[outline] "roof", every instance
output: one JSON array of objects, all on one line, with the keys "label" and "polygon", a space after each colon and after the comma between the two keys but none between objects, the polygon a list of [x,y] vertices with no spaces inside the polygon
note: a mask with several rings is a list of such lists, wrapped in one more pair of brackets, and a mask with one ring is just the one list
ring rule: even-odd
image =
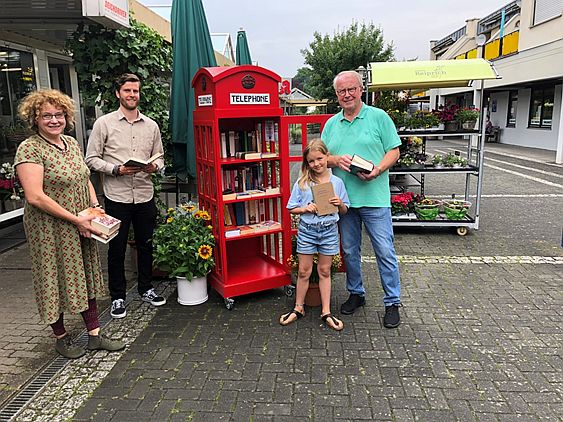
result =
[{"label": "roof", "polygon": [[371,79],[368,85],[369,91],[414,89],[424,89],[450,87],[469,86],[472,80],[498,79],[499,77],[493,65],[485,59],[467,59],[465,60],[443,60],[396,62],[378,62],[370,63]]}]

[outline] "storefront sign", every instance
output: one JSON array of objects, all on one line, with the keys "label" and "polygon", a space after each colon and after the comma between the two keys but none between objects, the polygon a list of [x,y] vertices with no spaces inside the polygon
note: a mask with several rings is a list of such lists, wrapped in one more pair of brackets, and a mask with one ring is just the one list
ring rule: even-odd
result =
[{"label": "storefront sign", "polygon": [[230,93],[230,105],[253,104],[270,104],[270,95],[266,93],[262,94],[233,93]]},{"label": "storefront sign", "polygon": [[107,26],[118,27],[120,26],[129,27],[129,0],[82,0],[82,4],[83,16],[90,18],[95,21]]},{"label": "storefront sign", "polygon": [[205,106],[212,106],[213,104],[213,100],[212,95],[201,95],[199,96],[198,97],[198,106],[202,107]]}]

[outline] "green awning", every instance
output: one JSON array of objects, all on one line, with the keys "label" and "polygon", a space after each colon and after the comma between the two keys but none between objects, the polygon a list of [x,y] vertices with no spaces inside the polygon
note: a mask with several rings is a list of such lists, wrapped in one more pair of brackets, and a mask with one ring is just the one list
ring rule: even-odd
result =
[{"label": "green awning", "polygon": [[397,62],[378,62],[370,63],[371,81],[368,86],[369,91],[439,88],[469,86],[472,80],[496,79],[500,78],[492,64],[484,59],[466,59],[464,60],[444,60]]}]

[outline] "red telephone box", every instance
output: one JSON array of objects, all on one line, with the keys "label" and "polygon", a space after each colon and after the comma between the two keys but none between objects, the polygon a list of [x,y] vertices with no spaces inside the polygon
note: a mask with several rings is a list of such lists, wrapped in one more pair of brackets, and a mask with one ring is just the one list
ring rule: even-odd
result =
[{"label": "red telephone box", "polygon": [[[209,277],[211,285],[224,299],[228,310],[234,306],[234,297],[254,292],[285,286],[287,295],[293,294],[290,270],[286,262],[291,254],[291,221],[289,213],[285,207],[291,193],[290,162],[300,162],[302,150],[306,144],[308,124],[324,125],[330,115],[300,116],[283,116],[278,95],[280,76],[262,67],[245,65],[241,66],[201,68],[191,81],[195,92],[194,131],[198,193],[200,207],[210,212],[216,244],[214,254],[216,265]],[[294,147],[290,157],[289,124],[302,126],[302,148]]]}]

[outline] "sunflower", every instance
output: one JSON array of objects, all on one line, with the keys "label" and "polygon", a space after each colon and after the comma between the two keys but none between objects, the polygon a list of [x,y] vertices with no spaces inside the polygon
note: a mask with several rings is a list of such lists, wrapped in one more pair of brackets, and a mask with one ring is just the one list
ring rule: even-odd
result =
[{"label": "sunflower", "polygon": [[207,260],[212,256],[212,252],[213,250],[211,246],[207,245],[203,244],[205,245],[200,246],[198,250],[199,257],[200,257],[203,259]]},{"label": "sunflower", "polygon": [[199,210],[201,211],[197,211],[194,215],[195,218],[200,218],[206,221],[212,220],[211,219],[210,215],[207,211],[203,210]]},{"label": "sunflower", "polygon": [[166,219],[166,223],[170,223],[174,221],[174,218],[173,217],[169,217]]}]

